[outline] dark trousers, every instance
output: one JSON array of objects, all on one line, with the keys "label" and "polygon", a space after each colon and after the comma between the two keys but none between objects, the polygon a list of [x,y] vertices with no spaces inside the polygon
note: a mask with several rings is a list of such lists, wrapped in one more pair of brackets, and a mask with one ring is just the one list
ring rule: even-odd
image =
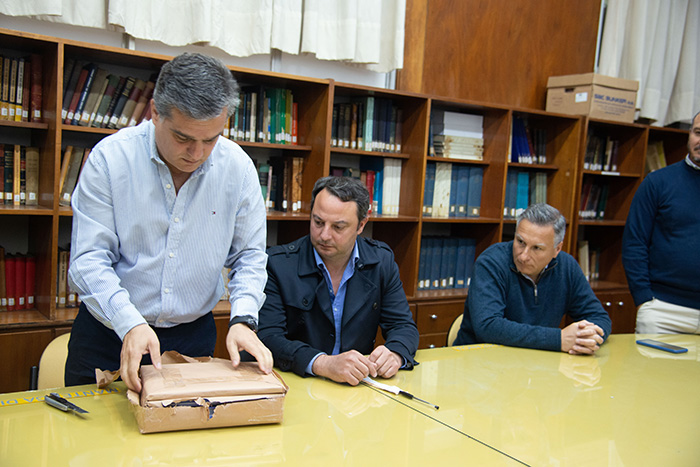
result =
[{"label": "dark trousers", "polygon": [[[88,311],[85,305],[81,304],[77,317],[74,321],[68,346],[68,354],[65,370],[65,386],[92,384],[96,382],[95,369],[114,371],[120,368],[120,357],[122,342],[115,332],[102,324]],[[170,328],[153,328],[160,342],[160,352],[174,350],[184,355],[193,357],[212,356],[216,345],[216,328],[212,312],[210,312],[200,318],[190,323],[181,324]],[[150,355],[144,355],[141,364],[151,364]]]}]

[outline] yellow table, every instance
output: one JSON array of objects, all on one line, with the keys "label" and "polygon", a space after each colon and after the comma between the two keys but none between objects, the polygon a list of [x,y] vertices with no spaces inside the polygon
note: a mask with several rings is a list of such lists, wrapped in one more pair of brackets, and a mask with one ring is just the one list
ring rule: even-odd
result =
[{"label": "yellow table", "polygon": [[[320,379],[302,378],[286,373],[282,375],[290,388],[286,399],[283,424],[163,433],[141,435],[127,403],[122,382],[111,385],[120,392],[68,399],[90,412],[86,419],[59,411],[39,401],[48,390],[0,395],[0,419],[0,466],[158,466],[193,465],[216,466],[268,464],[311,465],[434,465],[435,461],[454,462],[469,459],[480,465],[520,465],[496,451],[466,437],[462,434],[365,386],[351,387]],[[80,386],[56,391],[65,397],[95,390],[93,386]]]},{"label": "yellow table", "polygon": [[[613,335],[595,357],[576,357],[558,353],[486,345],[420,350],[416,358],[422,363],[412,372],[403,372],[388,382],[440,406],[438,411],[420,403],[364,386],[352,387],[314,378],[300,378],[288,372],[282,375],[289,386],[283,424],[141,435],[126,402],[123,383],[113,385],[116,392],[70,398],[91,413],[86,419],[58,411],[40,401],[47,390],[0,395],[0,466],[66,465],[79,466],[110,465],[217,465],[279,463],[314,465],[562,465],[697,465],[700,458],[698,431],[700,427],[700,336],[658,336],[660,340],[686,346],[690,352],[677,356],[634,344],[635,335]],[[57,390],[63,395],[78,395],[95,387],[87,386]]]},{"label": "yellow table", "polygon": [[[429,416],[528,465],[655,466],[700,466],[700,336],[684,335],[623,335],[611,335],[595,356],[573,356],[561,353],[487,345],[476,345],[419,351],[417,358],[421,363],[414,372],[400,372],[392,383],[417,396],[440,406],[439,411],[411,402],[412,406]],[[688,353],[677,355],[637,345],[636,339],[648,337],[689,348]]]}]

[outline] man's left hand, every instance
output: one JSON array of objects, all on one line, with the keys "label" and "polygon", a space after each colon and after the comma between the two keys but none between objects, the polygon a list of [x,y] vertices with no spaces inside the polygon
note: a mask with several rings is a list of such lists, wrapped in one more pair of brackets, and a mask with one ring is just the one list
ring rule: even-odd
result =
[{"label": "man's left hand", "polygon": [[272,371],[273,359],[271,352],[259,339],[256,333],[251,330],[245,323],[240,323],[230,326],[226,340],[226,344],[233,366],[236,367],[240,364],[240,351],[245,350],[257,360],[260,370],[267,374]]},{"label": "man's left hand", "polygon": [[369,359],[376,364],[377,370],[377,375],[384,378],[390,378],[395,375],[403,364],[403,358],[398,354],[389,350],[386,346],[380,345],[374,349],[374,351],[369,355]]}]

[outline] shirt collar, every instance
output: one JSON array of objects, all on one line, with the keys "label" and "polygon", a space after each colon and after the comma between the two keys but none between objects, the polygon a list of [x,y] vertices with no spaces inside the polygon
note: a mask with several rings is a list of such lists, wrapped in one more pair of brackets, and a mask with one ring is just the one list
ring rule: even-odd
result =
[{"label": "shirt collar", "polygon": [[[356,240],[352,251],[350,264],[352,264],[353,270],[359,259],[359,253],[357,240]],[[327,269],[322,259],[318,253],[315,248],[312,247],[312,251],[313,251],[316,263],[317,266],[322,269]]]},{"label": "shirt collar", "polygon": [[688,154],[685,159],[685,162],[692,168],[696,170],[700,171],[700,166],[694,163],[689,154]]}]

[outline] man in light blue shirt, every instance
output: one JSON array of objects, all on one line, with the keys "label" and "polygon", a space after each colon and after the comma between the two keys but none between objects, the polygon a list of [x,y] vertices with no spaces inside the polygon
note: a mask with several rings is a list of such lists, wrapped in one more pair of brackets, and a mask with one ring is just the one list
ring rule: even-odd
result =
[{"label": "man in light blue shirt", "polygon": [[256,336],[258,310],[264,301],[265,265],[266,215],[256,170],[250,158],[236,143],[219,136],[237,104],[238,87],[229,70],[218,60],[199,54],[182,54],[163,66],[151,102],[152,120],[121,131],[100,141],[91,151],[72,199],[73,223],[69,279],[83,301],[72,330],[66,369],[66,385],[94,382],[94,369],[119,370],[128,388],[140,391],[139,366],[150,361],[142,356],[149,354],[153,364],[159,368],[161,351],[172,349],[191,356],[212,355],[216,342],[216,329],[211,311],[223,293],[222,267],[230,268],[229,282],[231,317],[226,343],[234,367],[240,362],[239,350],[246,350],[256,358],[262,371],[271,372],[272,355]]}]

